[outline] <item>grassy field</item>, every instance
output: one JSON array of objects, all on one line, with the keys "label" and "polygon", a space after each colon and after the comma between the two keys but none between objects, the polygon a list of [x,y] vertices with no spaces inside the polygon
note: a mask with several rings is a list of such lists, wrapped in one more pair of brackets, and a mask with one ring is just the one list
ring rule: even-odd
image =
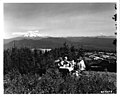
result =
[{"label": "grassy field", "polygon": [[65,77],[66,78],[61,77],[61,75],[58,70],[54,70],[50,69],[46,72],[46,74],[40,77],[38,74],[32,74],[22,75],[18,73],[20,72],[14,71],[14,73],[9,73],[5,75],[4,80],[4,93],[7,94],[99,94],[104,93],[104,94],[108,93],[112,93],[113,94],[117,92],[116,87],[117,89],[116,82],[116,73],[108,72],[102,72],[90,71],[86,71],[81,75],[79,77],[71,76],[69,75]]}]

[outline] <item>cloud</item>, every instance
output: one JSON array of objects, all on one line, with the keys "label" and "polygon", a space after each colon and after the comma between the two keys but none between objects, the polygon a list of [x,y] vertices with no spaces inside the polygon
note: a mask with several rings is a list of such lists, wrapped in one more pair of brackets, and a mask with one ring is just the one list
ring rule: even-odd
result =
[{"label": "cloud", "polygon": [[26,32],[13,32],[12,35],[22,35],[26,34]]},{"label": "cloud", "polygon": [[33,32],[37,33],[40,32],[38,31],[40,30],[37,30]]}]

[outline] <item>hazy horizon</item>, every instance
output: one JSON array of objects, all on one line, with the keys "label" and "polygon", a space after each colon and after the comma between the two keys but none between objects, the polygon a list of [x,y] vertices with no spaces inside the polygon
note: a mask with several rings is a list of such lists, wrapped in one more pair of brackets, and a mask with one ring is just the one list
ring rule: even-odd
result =
[{"label": "hazy horizon", "polygon": [[85,36],[83,37],[103,36],[114,36],[114,32],[116,31],[115,27],[115,23],[112,19],[112,15],[113,16],[115,12],[114,5],[116,3],[13,3],[4,3],[4,25],[5,37],[3,37],[7,39],[10,38],[18,37],[20,36],[29,33],[34,33],[42,37],[44,36],[57,37],[78,37]]},{"label": "hazy horizon", "polygon": [[[106,38],[116,38],[116,36],[114,35],[106,36],[102,35],[100,36],[42,36],[40,37],[47,38],[51,37],[54,38],[65,38],[74,37],[72,38],[77,37],[92,37],[90,38],[94,37],[93,38],[99,37],[97,38],[103,38],[101,37]],[[23,39],[28,37],[18,36],[17,36],[15,37],[4,38],[2,39],[6,39],[19,38],[23,38]],[[31,39],[34,38],[36,37],[31,37]],[[28,38],[30,38],[29,36]],[[37,36],[36,38],[38,38]]]}]

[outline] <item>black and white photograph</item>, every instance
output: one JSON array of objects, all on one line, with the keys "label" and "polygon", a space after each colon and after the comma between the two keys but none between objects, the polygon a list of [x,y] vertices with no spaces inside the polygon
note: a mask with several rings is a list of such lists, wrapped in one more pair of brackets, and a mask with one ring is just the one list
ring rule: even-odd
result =
[{"label": "black and white photograph", "polygon": [[118,30],[117,18],[118,2],[93,2],[87,1],[89,2],[26,2],[13,2],[15,3],[7,2],[3,2],[3,21],[4,25],[3,54],[3,94],[117,94],[117,57],[117,28]]}]

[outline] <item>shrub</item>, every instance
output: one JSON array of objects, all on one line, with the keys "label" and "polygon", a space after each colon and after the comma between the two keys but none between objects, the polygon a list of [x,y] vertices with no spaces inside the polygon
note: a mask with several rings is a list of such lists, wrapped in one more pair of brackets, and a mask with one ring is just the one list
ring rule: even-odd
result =
[{"label": "shrub", "polygon": [[47,94],[52,93],[58,93],[59,89],[59,86],[62,85],[60,84],[64,82],[64,80],[60,75],[59,71],[56,69],[57,70],[52,69],[48,69],[45,75],[43,75],[40,81],[37,85],[35,89],[35,93],[45,93],[45,94],[49,93]]},{"label": "shrub", "polygon": [[7,94],[26,94],[31,93],[31,91],[35,88],[37,83],[38,83],[38,78],[40,77],[36,74],[30,74],[24,75],[26,74],[22,75],[17,71],[12,71],[14,72],[9,72],[9,73],[5,75],[4,80],[4,93]]}]

